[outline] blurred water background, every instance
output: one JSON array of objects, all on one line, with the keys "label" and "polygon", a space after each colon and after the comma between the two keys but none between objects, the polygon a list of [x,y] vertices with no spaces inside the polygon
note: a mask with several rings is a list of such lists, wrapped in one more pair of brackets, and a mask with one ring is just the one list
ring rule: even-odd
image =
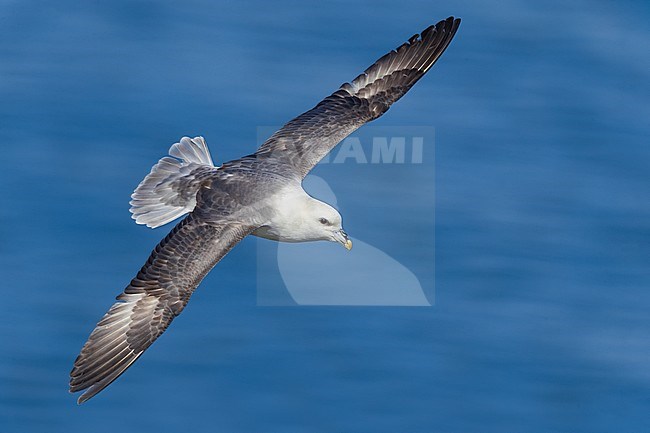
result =
[{"label": "blurred water background", "polygon": [[[650,137],[650,8],[646,1],[520,1],[227,2],[173,1],[50,2],[0,1],[0,200],[0,423],[2,432],[272,432],[650,432],[650,347],[649,343]],[[204,135],[219,162],[253,152],[257,126],[281,124],[310,107],[410,35],[451,14],[464,19],[458,35],[435,68],[376,124],[436,127],[435,195],[436,199],[435,304],[431,307],[258,307],[256,301],[256,240],[247,238],[207,277],[183,315],[123,377],[80,408],[67,390],[68,372],[85,338],[168,228],[151,231],[130,221],[127,202],[134,187],[175,140],[184,135]],[[417,242],[385,243],[418,222],[405,198],[379,205],[363,192],[376,190],[351,164],[342,164],[330,178],[321,172],[336,194],[349,232],[398,256],[420,247]],[[390,182],[396,191],[413,187],[397,178]]]}]

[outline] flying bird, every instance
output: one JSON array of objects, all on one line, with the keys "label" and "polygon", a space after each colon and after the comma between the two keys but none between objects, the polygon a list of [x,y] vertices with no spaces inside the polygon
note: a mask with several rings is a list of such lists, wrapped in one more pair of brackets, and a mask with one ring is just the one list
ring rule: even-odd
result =
[{"label": "flying bird", "polygon": [[154,249],[144,265],[93,330],[75,361],[70,376],[70,392],[86,391],[77,399],[80,405],[108,386],[139,358],[183,310],[195,289],[210,270],[244,237],[252,235],[283,242],[330,241],[339,243],[349,250],[353,246],[342,226],[342,216],[333,207],[308,195],[302,187],[302,181],[314,166],[343,139],[362,125],[381,116],[429,70],[447,48],[460,24],[460,19],[449,17],[415,35],[402,45],[386,54],[349,83],[344,84],[310,110],[291,120],[264,142],[257,152],[215,167],[203,137],[184,137],[170,148],[169,155],[159,160],[132,194],[131,213],[137,223],[156,228],[187,214]]}]

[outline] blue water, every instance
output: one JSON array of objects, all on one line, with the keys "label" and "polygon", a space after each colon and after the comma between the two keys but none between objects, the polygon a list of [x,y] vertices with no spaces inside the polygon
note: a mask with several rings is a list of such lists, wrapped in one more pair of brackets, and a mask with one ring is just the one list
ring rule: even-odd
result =
[{"label": "blue water", "polygon": [[[0,140],[2,152],[0,224],[0,430],[4,432],[393,432],[650,432],[650,322],[649,318],[650,166],[650,58],[648,52],[650,9],[647,2],[526,1],[392,2],[303,4],[295,2],[57,2],[7,1],[0,3]],[[306,109],[412,34],[451,14],[464,18],[460,31],[438,65],[376,124],[436,127],[435,196],[435,304],[431,307],[257,307],[256,240],[247,238],[211,273],[173,326],[123,377],[82,407],[67,391],[68,371],[87,335],[168,228],[149,230],[130,221],[127,204],[131,191],[172,142],[184,135],[204,135],[220,162],[254,151],[257,126],[280,124]],[[328,181],[335,192],[349,232],[400,257],[422,245],[385,242],[418,223],[406,198],[371,207],[355,165],[342,165]],[[389,188],[412,188],[397,177]]]}]

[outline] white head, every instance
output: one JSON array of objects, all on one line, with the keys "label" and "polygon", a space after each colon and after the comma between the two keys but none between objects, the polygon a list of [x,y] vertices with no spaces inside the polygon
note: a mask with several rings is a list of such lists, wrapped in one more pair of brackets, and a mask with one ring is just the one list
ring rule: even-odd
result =
[{"label": "white head", "polygon": [[325,240],[339,243],[349,250],[352,248],[352,242],[342,227],[342,218],[338,211],[331,206],[321,201],[309,197],[305,204],[301,217],[302,222],[301,227],[303,235],[310,240]]}]

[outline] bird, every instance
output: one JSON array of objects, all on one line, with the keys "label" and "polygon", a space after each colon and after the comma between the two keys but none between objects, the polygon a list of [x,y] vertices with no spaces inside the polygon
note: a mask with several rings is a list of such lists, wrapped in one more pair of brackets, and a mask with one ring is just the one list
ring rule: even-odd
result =
[{"label": "bird", "polygon": [[153,250],[145,263],[93,330],[74,362],[69,384],[71,393],[83,391],[76,403],[83,403],[107,387],[128,369],[168,327],[183,310],[197,287],[209,271],[239,242],[248,235],[284,242],[330,241],[351,249],[352,242],[343,228],[341,215],[335,208],[308,195],[302,187],[303,180],[316,164],[347,136],[363,125],[381,116],[419,80],[426,74],[447,48],[459,28],[460,19],[452,16],[426,28],[380,58],[352,81],[346,83],[311,109],[288,122],[263,143],[253,154],[215,166],[206,143],[202,137],[184,137],[170,147],[169,154],[158,161],[132,194],[130,211],[136,223],[156,228],[186,215]]}]

